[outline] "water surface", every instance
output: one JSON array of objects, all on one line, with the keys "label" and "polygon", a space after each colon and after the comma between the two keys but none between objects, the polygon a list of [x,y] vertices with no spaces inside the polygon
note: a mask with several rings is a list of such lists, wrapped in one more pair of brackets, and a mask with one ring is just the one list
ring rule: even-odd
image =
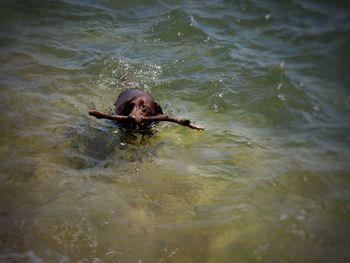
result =
[{"label": "water surface", "polygon": [[[300,0],[274,1],[112,1],[3,1],[0,13],[0,194],[0,261],[7,262],[349,262],[350,177],[350,78],[348,72],[350,65],[350,4],[346,1],[304,1]],[[117,94],[136,83],[157,98],[166,113],[188,118],[206,127],[206,131],[199,132],[172,124],[160,124],[158,133],[146,139],[120,131],[110,122],[89,117],[86,112],[91,108],[110,112]],[[119,79],[126,76],[126,83]]]}]

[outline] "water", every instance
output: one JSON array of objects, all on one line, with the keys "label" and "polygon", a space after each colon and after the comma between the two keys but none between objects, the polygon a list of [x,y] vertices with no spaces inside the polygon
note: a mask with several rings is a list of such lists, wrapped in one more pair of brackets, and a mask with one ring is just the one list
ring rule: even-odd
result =
[{"label": "water", "polygon": [[[0,262],[349,262],[350,177],[350,79],[348,71],[350,64],[350,5],[348,1],[305,1],[299,0],[273,1],[77,1],[3,1],[0,13],[0,110],[1,135],[0,140]],[[118,130],[110,122],[89,117],[87,111],[91,108],[109,112],[116,97],[126,87],[137,84],[157,98],[166,113],[188,118],[207,128],[202,133],[172,124],[161,124],[155,135],[144,140],[137,135],[129,135]],[[127,82],[120,81],[120,76],[126,76]]]}]

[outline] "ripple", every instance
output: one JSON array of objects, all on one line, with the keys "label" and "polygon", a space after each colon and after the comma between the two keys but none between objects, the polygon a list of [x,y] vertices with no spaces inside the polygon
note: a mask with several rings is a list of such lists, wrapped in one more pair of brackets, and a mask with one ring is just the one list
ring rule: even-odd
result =
[{"label": "ripple", "polygon": [[44,262],[43,258],[40,257],[30,250],[28,250],[28,251],[24,253],[12,252],[2,253],[0,256],[0,260],[4,262],[21,262],[38,263],[42,263]]},{"label": "ripple", "polygon": [[188,15],[184,12],[178,10],[174,10],[169,13],[164,15],[155,22],[154,21],[153,25],[149,28],[144,31],[151,36],[147,38],[150,39],[150,37],[156,41],[174,42],[189,41],[199,41],[203,42],[208,36],[201,30],[197,28],[193,22],[193,17]]}]

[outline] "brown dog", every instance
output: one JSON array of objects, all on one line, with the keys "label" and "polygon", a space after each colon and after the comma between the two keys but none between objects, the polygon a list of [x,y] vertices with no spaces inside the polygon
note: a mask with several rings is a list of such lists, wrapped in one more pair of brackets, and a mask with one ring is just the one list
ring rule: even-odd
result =
[{"label": "brown dog", "polygon": [[163,121],[176,123],[183,126],[198,130],[204,130],[204,127],[191,123],[191,121],[187,119],[183,119],[167,115],[163,115],[162,107],[157,103],[153,97],[144,91],[137,89],[130,89],[121,93],[118,97],[115,103],[115,113],[111,114],[97,111],[93,109],[89,110],[89,115],[101,119],[107,119],[115,122],[127,128],[136,130],[142,133],[148,133],[151,129],[154,123]]},{"label": "brown dog", "polygon": [[115,103],[115,115],[127,116],[131,117],[134,121],[127,124],[127,127],[138,130],[148,130],[152,126],[153,122],[148,122],[142,121],[142,118],[151,116],[164,115],[161,106],[157,103],[153,97],[144,91],[136,89],[130,89],[121,93],[118,97]]}]

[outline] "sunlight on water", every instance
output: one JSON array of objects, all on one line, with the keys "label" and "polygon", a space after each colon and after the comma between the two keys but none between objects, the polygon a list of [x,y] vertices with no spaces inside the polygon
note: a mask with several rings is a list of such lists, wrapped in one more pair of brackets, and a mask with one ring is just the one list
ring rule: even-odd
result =
[{"label": "sunlight on water", "polygon": [[[71,0],[49,2],[25,1],[6,1],[0,11],[3,22],[1,27],[0,108],[1,133],[0,140],[0,262],[318,262],[349,262],[349,238],[347,234],[350,211],[348,190],[349,186],[350,128],[348,118],[350,111],[349,77],[346,71],[349,67],[349,5],[344,1],[323,2],[287,0],[282,3],[261,3],[257,1],[209,1],[199,2],[177,1],[111,1],[85,2]],[[127,88],[140,88],[152,94],[162,106],[165,113],[185,118],[205,127],[206,131],[196,131],[171,123],[160,123],[155,134],[144,136],[119,129],[116,124],[87,116],[89,108],[112,112],[117,95]]]}]

